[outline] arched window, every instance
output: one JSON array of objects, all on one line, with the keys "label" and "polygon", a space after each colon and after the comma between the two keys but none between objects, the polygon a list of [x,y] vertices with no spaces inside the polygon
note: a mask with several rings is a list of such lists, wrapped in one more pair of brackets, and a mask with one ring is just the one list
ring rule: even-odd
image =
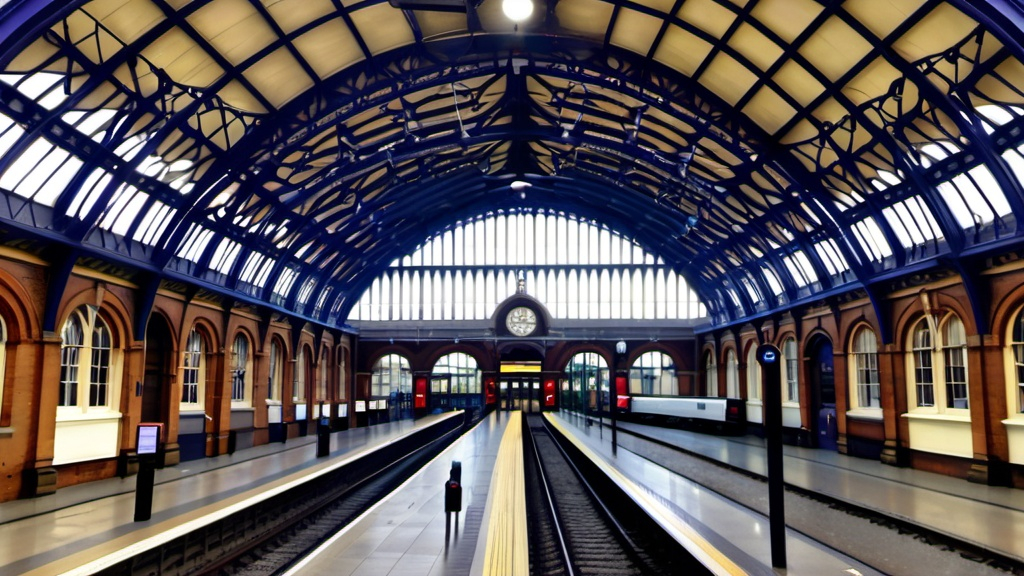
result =
[{"label": "arched window", "polygon": [[397,354],[388,354],[380,358],[373,366],[371,376],[371,397],[388,397],[394,392],[412,393],[412,377],[410,365],[407,359]]},{"label": "arched window", "polygon": [[338,370],[337,385],[337,398],[339,402],[345,403],[348,397],[347,392],[348,388],[347,367],[348,349],[343,346],[337,346],[337,366]]},{"label": "arched window", "polygon": [[314,400],[316,402],[328,400],[328,382],[331,370],[330,363],[330,355],[326,345],[321,348],[321,357],[317,367],[316,392]]},{"label": "arched window", "polygon": [[307,395],[306,388],[308,381],[307,367],[309,360],[306,346],[300,346],[296,358],[292,398],[293,402],[305,405]]},{"label": "arched window", "polygon": [[3,317],[0,317],[0,410],[2,410],[4,393],[4,383],[6,380],[5,361],[7,337],[7,329]]},{"label": "arched window", "polygon": [[728,349],[726,356],[726,396],[730,398],[740,398],[738,367],[737,357],[734,349]]},{"label": "arched window", "polygon": [[1024,308],[1016,314],[1011,329],[1011,344],[1013,359],[1013,376],[1009,378],[1010,384],[1008,410],[1011,414],[1024,414]]},{"label": "arched window", "polygon": [[799,389],[798,376],[799,372],[797,352],[797,346],[795,338],[788,338],[783,342],[782,351],[784,361],[782,368],[783,394],[783,402],[794,403],[799,403]]},{"label": "arched window", "polygon": [[852,359],[851,368],[853,372],[851,380],[852,388],[850,394],[851,408],[876,411],[880,413],[881,406],[880,395],[880,387],[877,352],[877,340],[874,332],[869,328],[865,326],[858,329],[853,338],[851,352]]},{"label": "arched window", "polygon": [[[481,390],[481,374],[476,361],[472,356],[459,352],[442,356],[435,364],[432,371],[432,376],[448,376],[448,392],[455,394],[479,394]],[[432,392],[438,392],[441,390],[434,390],[434,384],[432,380]]]},{"label": "arched window", "polygon": [[249,341],[243,334],[239,333],[235,337],[232,348],[232,388],[231,399],[233,407],[248,407],[252,405],[252,356],[250,352]]},{"label": "arched window", "polygon": [[116,457],[120,442],[121,415],[119,411],[120,383],[122,375],[123,352],[113,348],[112,333],[95,306],[81,306],[70,313],[62,328],[61,366],[53,450],[53,461],[55,465]]},{"label": "arched window", "polygon": [[183,384],[181,401],[183,410],[195,410],[203,408],[205,391],[206,371],[205,353],[206,347],[205,341],[199,331],[194,326],[188,336],[183,354]]},{"label": "arched window", "polygon": [[908,366],[912,398],[911,411],[936,414],[949,413],[967,414],[969,408],[968,391],[966,334],[962,321],[954,314],[948,314],[938,322],[932,317],[921,318],[914,326],[911,332],[909,345],[910,355]]},{"label": "arched window", "polygon": [[746,361],[746,368],[748,401],[761,401],[761,382],[760,365],[757,359],[757,347],[752,345],[748,351]]},{"label": "arched window", "polygon": [[630,370],[630,393],[648,395],[678,395],[678,386],[675,366],[671,356],[659,351],[651,351],[643,354],[635,360]]},{"label": "arched window", "polygon": [[269,360],[270,362],[268,378],[268,390],[267,399],[273,401],[280,401],[282,397],[282,385],[284,381],[284,358],[283,347],[278,339],[274,338],[271,342],[270,356]]},{"label": "arched window", "polygon": [[573,356],[566,366],[565,371],[573,406],[577,409],[597,410],[600,406],[601,410],[607,410],[609,383],[609,372],[607,363],[601,355],[594,352],[582,352]]},{"label": "arched window", "polygon": [[62,408],[77,408],[83,411],[96,408],[108,409],[112,407],[113,398],[110,392],[111,384],[111,334],[105,323],[99,316],[95,307],[83,306],[73,311],[66,322],[62,331],[61,376],[58,398],[58,406]]},{"label": "arched window", "polygon": [[714,353],[709,351],[705,356],[705,395],[710,396],[718,396],[718,382],[717,363]]}]

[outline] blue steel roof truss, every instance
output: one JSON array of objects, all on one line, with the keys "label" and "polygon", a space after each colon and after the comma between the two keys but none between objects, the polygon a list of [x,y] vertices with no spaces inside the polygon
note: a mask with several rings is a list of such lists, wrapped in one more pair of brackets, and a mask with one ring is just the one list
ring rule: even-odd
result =
[{"label": "blue steel roof truss", "polygon": [[[1006,32],[1019,33],[1020,9],[1003,4],[1004,13],[962,2],[951,3],[982,26],[939,53],[908,61],[891,48],[915,23],[946,3],[928,0],[835,80],[815,68],[799,48],[835,18],[867,39],[874,33],[838,3],[825,3],[806,29],[788,41],[755,16],[756,2],[739,9],[721,3],[735,18],[716,35],[682,17],[686,2],[678,0],[667,15],[642,3],[615,1],[601,43],[561,33],[554,3],[525,31],[428,37],[416,11],[403,12],[415,42],[381,52],[360,34],[357,16],[381,2],[343,6],[286,29],[260,1],[251,7],[276,38],[245,57],[228,57],[200,30],[198,15],[217,0],[192,1],[179,10],[155,0],[164,17],[126,42],[78,3],[67,4],[45,27],[33,19],[51,8],[51,2],[12,2],[0,11],[0,28],[13,34],[0,43],[0,65],[6,68],[37,34],[49,43],[53,54],[34,68],[11,72],[63,74],[64,99],[50,109],[0,82],[0,111],[25,130],[0,160],[0,175],[41,137],[71,153],[84,165],[49,208],[4,191],[11,232],[82,246],[83,255],[112,255],[160,278],[192,280],[206,289],[319,323],[339,325],[364,288],[395,259],[456,222],[491,209],[559,210],[595,219],[628,233],[689,280],[719,323],[742,321],[843,291],[867,289],[907,267],[949,266],[971,276],[958,257],[982,244],[1019,238],[1024,199],[1020,181],[998,154],[1021,143],[1022,113],[978,85],[1009,58],[1024,59],[1024,49]],[[146,57],[147,47],[176,28],[225,73],[201,88],[176,81]],[[985,166],[1005,197],[1008,211],[983,196],[992,219],[964,229],[938,187],[976,166]],[[325,79],[297,44],[305,34],[336,19],[348,27],[363,59]],[[280,106],[246,74],[262,60],[287,52],[312,87]],[[784,144],[745,115],[759,87],[770,89],[796,112],[772,133],[785,134],[806,121],[818,134]],[[704,86],[719,53],[752,71],[754,85],[732,105]],[[688,76],[664,65],[658,49],[676,29],[710,44],[709,54]],[[662,18],[648,51],[638,54],[619,47],[613,32],[629,12]],[[843,88],[879,58],[900,74],[885,93],[858,103]],[[906,247],[894,227],[895,205],[924,206],[937,223],[924,239]],[[781,47],[784,54],[761,71],[734,42],[746,25]],[[824,89],[803,103],[775,78],[785,62],[799,62]],[[118,217],[117,202],[129,189],[145,194],[134,219],[116,234],[105,221]],[[984,100],[1007,109],[1013,120],[986,131],[970,103]],[[853,229],[870,217],[893,253],[873,256]],[[154,176],[143,171],[154,156],[190,165],[190,190],[173,184],[179,174],[169,168]],[[69,112],[97,113],[114,105],[117,111],[100,131],[84,132]],[[242,110],[220,96],[234,82],[251,95],[257,110]],[[818,119],[816,109],[834,100],[849,111],[839,122]],[[947,158],[922,159],[924,143],[955,142]],[[829,241],[849,269],[835,269],[815,247]],[[159,228],[141,217],[164,206],[174,221]],[[93,20],[89,34],[59,20],[76,14]],[[875,172],[895,175],[901,182],[877,189]],[[532,185],[523,199],[509,188],[516,178]],[[256,283],[250,264],[257,260],[271,267]],[[471,31],[484,29],[475,3],[469,15]],[[104,185],[90,179],[98,169],[111,176]],[[870,143],[854,142],[857,129],[872,135]],[[128,157],[118,147],[141,139]],[[972,304],[983,298],[979,287],[969,288]],[[1004,85],[1024,101],[1022,90],[1008,80]]]}]

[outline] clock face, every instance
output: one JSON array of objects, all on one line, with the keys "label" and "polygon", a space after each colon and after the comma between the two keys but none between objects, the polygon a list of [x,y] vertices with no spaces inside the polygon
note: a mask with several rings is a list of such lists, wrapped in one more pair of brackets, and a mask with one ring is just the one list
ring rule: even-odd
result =
[{"label": "clock face", "polygon": [[506,326],[511,333],[518,336],[527,336],[533,333],[537,326],[537,318],[535,312],[530,308],[521,306],[512,309],[506,317]]}]

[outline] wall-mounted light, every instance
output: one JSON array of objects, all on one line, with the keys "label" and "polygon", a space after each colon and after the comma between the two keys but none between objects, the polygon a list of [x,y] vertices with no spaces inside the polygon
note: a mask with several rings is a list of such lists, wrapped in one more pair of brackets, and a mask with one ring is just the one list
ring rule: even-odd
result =
[{"label": "wall-mounted light", "polygon": [[533,5],[532,0],[503,0],[502,5],[502,9],[505,15],[514,22],[520,22],[525,20],[530,17],[533,11]]},{"label": "wall-mounted light", "polygon": [[626,353],[627,345],[625,341],[620,340],[620,341],[616,343],[616,352],[621,355]]}]

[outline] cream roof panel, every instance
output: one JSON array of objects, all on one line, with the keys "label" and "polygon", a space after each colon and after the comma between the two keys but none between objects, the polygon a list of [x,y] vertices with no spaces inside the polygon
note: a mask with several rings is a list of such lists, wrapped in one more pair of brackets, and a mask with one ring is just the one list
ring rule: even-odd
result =
[{"label": "cream roof panel", "polygon": [[561,25],[568,30],[589,38],[603,38],[609,25],[614,6],[607,2],[596,0],[561,0],[556,5],[556,14]]},{"label": "cream roof panel", "polygon": [[909,61],[915,61],[926,56],[934,55],[947,49],[954,43],[970,34],[978,26],[976,22],[952,6],[942,3],[929,13],[916,22],[912,28],[892,44],[894,50]]},{"label": "cream roof panel", "polygon": [[268,112],[256,97],[237,80],[231,80],[225,87],[221,89],[218,95],[224,100],[227,105],[240,110],[256,113],[264,113]]},{"label": "cream roof panel", "polygon": [[820,2],[812,0],[761,0],[754,7],[751,12],[752,17],[761,22],[787,43],[791,43],[807,28],[823,9]]},{"label": "cream roof panel", "polygon": [[688,76],[692,76],[696,70],[708,56],[713,46],[709,43],[685,30],[676,26],[669,26],[666,31],[654,54],[655,59],[670,67],[675,69]]},{"label": "cream roof panel", "polygon": [[843,9],[862,23],[879,38],[885,38],[923,5],[924,0],[847,0],[843,5]]},{"label": "cream roof panel", "polygon": [[659,31],[662,21],[658,18],[632,10],[622,8],[619,12],[614,24],[614,28],[610,40],[611,44],[625,48],[641,55],[647,55],[650,51],[655,37]]},{"label": "cream roof panel", "polygon": [[224,75],[224,71],[204,50],[179,28],[173,28],[143,49],[142,56],[169,75],[175,82],[205,88]]},{"label": "cream roof panel", "polygon": [[790,130],[786,134],[780,138],[780,144],[789,145],[808,140],[819,133],[818,128],[810,121],[805,119],[800,121]]},{"label": "cream roof panel", "polygon": [[831,16],[799,49],[799,53],[822,72],[827,78],[834,81],[847,72],[869,52],[872,45],[837,16]]},{"label": "cream roof panel", "polygon": [[[976,90],[991,99],[1020,104],[1024,102],[1018,88],[1013,90],[1013,86],[1019,87],[1024,85],[1024,64],[1014,58],[1010,58],[995,67],[994,75],[987,75],[979,80],[976,86]],[[976,103],[980,105],[989,104],[988,100]]]},{"label": "cream roof panel", "polygon": [[830,97],[813,111],[813,117],[817,118],[820,122],[826,122],[834,124],[840,122],[843,118],[849,114],[849,110],[833,98]]},{"label": "cream roof panel", "polygon": [[339,71],[365,58],[361,48],[345,22],[341,18],[336,18],[300,36],[294,40],[293,45],[308,62],[321,79],[327,78]]},{"label": "cream roof panel", "polygon": [[351,17],[358,31],[372,54],[378,54],[397,47],[406,45],[414,42],[414,37],[411,29],[402,12],[393,8],[388,3],[384,3],[351,12]]},{"label": "cream roof panel", "polygon": [[675,4],[675,0],[639,0],[637,4],[645,6],[664,14],[670,14],[672,9]]},{"label": "cream roof panel", "polygon": [[126,43],[132,42],[165,18],[164,13],[149,0],[95,0],[84,7],[84,10],[97,19],[113,34]]},{"label": "cream roof panel", "polygon": [[763,34],[747,23],[741,23],[729,41],[730,46],[762,70],[766,70],[782,56],[784,50]]},{"label": "cream roof panel", "polygon": [[335,11],[335,7],[331,0],[263,0],[264,5],[279,27],[288,35],[298,28],[316,20],[324,18]]},{"label": "cream roof panel", "polygon": [[188,17],[188,22],[219,52],[232,64],[238,65],[276,40],[277,36],[262,17],[247,0],[215,0]]},{"label": "cream roof panel", "polygon": [[744,108],[743,112],[751,118],[769,134],[774,134],[795,115],[796,110],[774,91],[767,87],[762,87]]},{"label": "cream roof panel", "polygon": [[883,57],[878,57],[864,68],[862,72],[855,77],[842,89],[842,93],[857,105],[885,94],[895,80],[904,76],[901,72],[890,64]]},{"label": "cream roof panel", "polygon": [[736,18],[735,12],[721,5],[713,0],[686,0],[677,14],[679,18],[688,22],[700,29],[717,38],[722,38]]},{"label": "cream roof panel", "polygon": [[800,104],[804,106],[808,105],[824,91],[824,86],[802,66],[795,61],[789,59],[779,69],[773,77],[773,79],[780,89]]},{"label": "cream roof panel", "polygon": [[699,82],[728,103],[735,105],[750,89],[757,80],[757,76],[746,67],[730,56],[724,53],[719,53],[701,75]]},{"label": "cream roof panel", "polygon": [[463,33],[467,33],[467,19],[464,14],[456,13],[425,11],[415,11],[413,13],[423,36],[425,38]]},{"label": "cream roof panel", "polygon": [[312,79],[307,75],[286,48],[281,48],[262,58],[251,67],[244,72],[245,77],[273,106],[278,107],[284,104],[313,85]]},{"label": "cream roof panel", "polygon": [[98,63],[111,57],[122,49],[122,43],[109,33],[102,29],[97,32],[96,27],[96,22],[81,11],[74,11],[63,22],[59,22],[53,26],[52,33],[62,39],[66,38],[71,41],[82,54],[91,61]]}]

